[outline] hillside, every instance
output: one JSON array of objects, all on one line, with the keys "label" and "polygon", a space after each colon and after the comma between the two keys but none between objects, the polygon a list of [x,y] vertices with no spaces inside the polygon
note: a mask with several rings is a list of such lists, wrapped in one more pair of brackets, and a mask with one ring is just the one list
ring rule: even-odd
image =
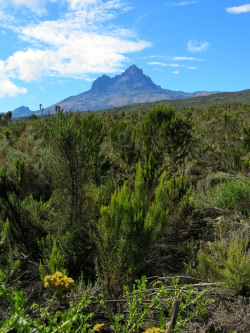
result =
[{"label": "hillside", "polygon": [[[250,104],[250,89],[237,92],[230,92],[218,93],[212,94],[208,96],[203,96],[188,98],[177,100],[162,100],[157,102],[165,105],[170,105],[177,108],[187,108],[192,107],[201,108],[205,108],[210,106],[223,105],[235,103],[241,103]],[[109,109],[105,109],[100,112],[113,112],[118,111],[116,112],[125,111],[129,112],[132,111],[137,111],[145,109],[152,106],[154,102],[150,102],[146,103],[136,103],[132,105],[127,105],[120,107],[116,107]]]}]

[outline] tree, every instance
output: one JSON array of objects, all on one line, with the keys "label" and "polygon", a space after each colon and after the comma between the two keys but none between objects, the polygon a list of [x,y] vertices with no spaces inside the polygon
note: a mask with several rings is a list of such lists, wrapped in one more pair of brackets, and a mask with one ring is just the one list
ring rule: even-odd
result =
[{"label": "tree", "polygon": [[12,113],[13,112],[9,111],[4,115],[4,119],[6,122],[10,122],[10,121],[12,117]]},{"label": "tree", "polygon": [[50,170],[54,190],[53,197],[56,212],[54,226],[60,239],[60,245],[63,249],[66,257],[66,261],[70,262],[72,270],[79,270],[87,265],[91,268],[91,263],[88,264],[93,241],[91,236],[92,228],[92,218],[90,210],[87,209],[87,201],[90,200],[86,194],[86,190],[90,183],[95,183],[96,177],[100,163],[99,151],[104,134],[103,125],[100,118],[91,114],[83,116],[76,114],[59,111],[52,121],[52,126],[50,135],[51,143]]}]

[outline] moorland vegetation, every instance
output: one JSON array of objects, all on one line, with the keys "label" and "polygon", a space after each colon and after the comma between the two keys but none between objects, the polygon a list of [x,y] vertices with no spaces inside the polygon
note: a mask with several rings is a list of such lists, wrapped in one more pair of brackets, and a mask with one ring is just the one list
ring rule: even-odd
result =
[{"label": "moorland vegetation", "polygon": [[[12,121],[10,116],[0,118],[0,332],[170,332],[249,332],[250,284],[250,105],[237,103],[219,106],[176,108],[158,103],[149,108],[130,112],[92,113],[65,112],[57,108],[55,114],[40,118],[32,115],[27,121]],[[178,304],[176,323],[171,329],[171,316],[177,300]]]}]

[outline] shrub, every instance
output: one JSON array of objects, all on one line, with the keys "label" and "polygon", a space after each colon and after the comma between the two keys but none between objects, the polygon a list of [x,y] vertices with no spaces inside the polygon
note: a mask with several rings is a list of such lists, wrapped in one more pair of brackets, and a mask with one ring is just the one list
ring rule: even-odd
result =
[{"label": "shrub", "polygon": [[[124,290],[126,302],[126,307],[127,311],[124,311],[123,314],[114,314],[108,307],[107,303],[105,302],[103,294],[100,294],[97,298],[101,306],[105,311],[111,324],[111,327],[115,333],[138,333],[142,327],[149,327],[145,332],[150,333],[165,332],[169,324],[169,320],[172,314],[173,305],[176,299],[180,300],[180,304],[179,309],[176,326],[176,332],[184,332],[189,321],[195,316],[200,315],[211,299],[204,299],[203,296],[206,292],[206,290],[197,293],[197,290],[191,285],[181,285],[179,277],[172,280],[171,286],[165,287],[160,281],[156,281],[148,290],[148,282],[146,277],[142,275],[142,278],[135,281],[135,283],[131,292],[128,286],[124,286]],[[159,328],[152,328],[153,324],[159,326]]]},{"label": "shrub", "polygon": [[250,178],[246,178],[243,180],[233,178],[226,181],[227,182],[222,182],[214,187],[210,189],[206,192],[206,196],[210,204],[223,209],[227,208],[232,210],[237,211],[245,215],[250,215],[250,204],[249,206],[250,198]]},{"label": "shrub", "polygon": [[198,253],[198,267],[200,274],[203,278],[207,278],[213,281],[220,281],[224,284],[233,288],[240,294],[245,295],[250,289],[250,249],[246,249],[249,243],[249,237],[245,236],[237,237],[236,234],[232,234],[227,244],[226,239],[222,238],[212,243],[208,243],[209,250],[207,251],[200,249]]},{"label": "shrub", "polygon": [[151,244],[162,231],[166,225],[168,218],[168,211],[164,206],[165,194],[165,183],[162,179],[157,189],[154,202],[147,211],[147,200],[146,187],[141,166],[138,164],[136,170],[134,192],[130,189],[127,182],[119,189],[114,192],[109,206],[105,206],[101,208],[101,217],[99,221],[97,243],[100,255],[98,266],[99,275],[108,289],[114,289],[119,290],[121,286],[134,280],[145,264],[145,258]]},{"label": "shrub", "polygon": [[[22,332],[24,333],[29,332],[46,333],[56,332],[60,333],[67,332],[91,332],[90,327],[91,327],[90,320],[94,314],[90,312],[86,312],[86,308],[90,305],[92,301],[86,298],[86,291],[78,302],[69,302],[69,306],[64,312],[58,311],[52,315],[48,307],[44,308],[34,303],[29,310],[26,306],[26,299],[23,292],[13,290],[7,285],[7,281],[4,280],[2,271],[0,269],[0,311],[3,304],[8,307],[8,312],[5,313],[5,317],[0,318],[0,333],[15,332]],[[29,316],[30,310],[34,311],[35,317]]]}]

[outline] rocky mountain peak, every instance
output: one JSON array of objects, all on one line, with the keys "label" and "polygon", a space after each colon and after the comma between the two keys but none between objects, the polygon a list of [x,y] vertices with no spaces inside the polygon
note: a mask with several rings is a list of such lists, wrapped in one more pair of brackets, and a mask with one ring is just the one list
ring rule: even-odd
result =
[{"label": "rocky mountain peak", "polygon": [[136,65],[132,65],[123,72],[123,73],[112,78],[106,75],[101,76],[94,81],[92,85],[91,91],[96,93],[100,93],[110,91],[108,92],[126,91],[129,89],[137,90],[146,89],[157,89],[161,87],[155,85],[151,79],[143,73],[142,69],[138,68]]},{"label": "rocky mountain peak", "polygon": [[124,76],[144,76],[142,69],[138,68],[136,65],[132,65],[126,69],[121,75]]}]

